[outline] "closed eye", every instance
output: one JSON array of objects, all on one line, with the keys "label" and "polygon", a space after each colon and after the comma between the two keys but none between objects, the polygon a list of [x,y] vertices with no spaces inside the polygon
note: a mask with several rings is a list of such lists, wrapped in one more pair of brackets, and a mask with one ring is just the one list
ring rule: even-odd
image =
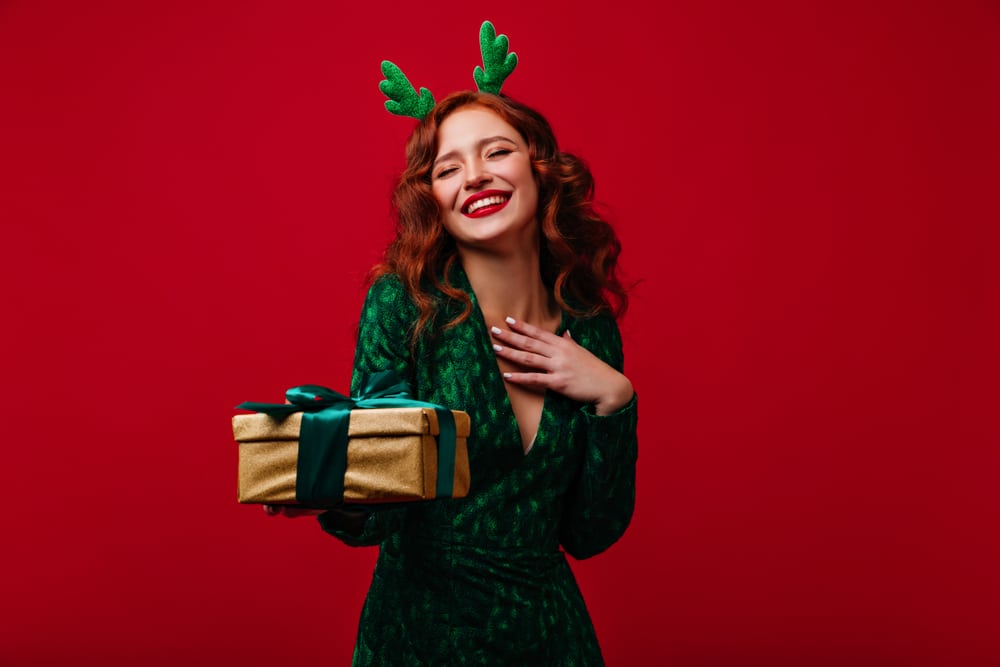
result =
[{"label": "closed eye", "polygon": [[436,179],[444,178],[448,176],[457,171],[457,167],[448,167],[438,172],[435,176]]},{"label": "closed eye", "polygon": [[501,157],[509,154],[513,152],[512,150],[504,148],[500,148],[489,152],[487,155],[488,158]]}]

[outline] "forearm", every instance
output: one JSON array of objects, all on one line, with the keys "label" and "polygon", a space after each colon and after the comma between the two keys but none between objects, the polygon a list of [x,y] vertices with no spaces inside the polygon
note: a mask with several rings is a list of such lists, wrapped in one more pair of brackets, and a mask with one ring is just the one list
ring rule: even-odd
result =
[{"label": "forearm", "polygon": [[628,526],[634,509],[637,450],[636,426],[637,420],[637,400],[633,393],[632,399],[617,411],[605,416],[597,415],[591,406],[584,409],[587,437],[584,459],[578,479],[567,497],[560,530],[560,540],[567,552],[577,558],[587,558],[603,551],[620,538]]},{"label": "forearm", "polygon": [[318,519],[322,529],[350,546],[370,546],[379,544],[392,534],[400,529],[405,517],[405,508],[382,509],[371,511],[359,509],[336,508],[319,515]]}]

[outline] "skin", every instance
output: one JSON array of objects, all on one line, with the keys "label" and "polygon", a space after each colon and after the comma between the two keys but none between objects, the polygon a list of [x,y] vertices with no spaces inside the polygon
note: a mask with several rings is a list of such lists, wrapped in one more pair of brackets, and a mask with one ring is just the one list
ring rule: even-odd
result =
[{"label": "skin", "polygon": [[[519,132],[490,110],[470,105],[454,112],[441,123],[438,132],[438,153],[432,169],[432,192],[442,209],[442,224],[455,239],[457,250],[495,343],[494,349],[526,451],[530,448],[540,419],[545,392],[550,390],[591,405],[597,415],[610,415],[625,406],[633,396],[633,387],[628,378],[573,341],[569,331],[560,337],[554,333],[562,317],[557,305],[541,278],[539,227],[537,216],[538,192],[528,149]],[[485,191],[498,191],[510,196],[505,205],[487,215],[470,217],[464,209],[470,197]],[[305,510],[292,507],[264,506],[267,514],[291,517],[320,514],[323,510]]]}]

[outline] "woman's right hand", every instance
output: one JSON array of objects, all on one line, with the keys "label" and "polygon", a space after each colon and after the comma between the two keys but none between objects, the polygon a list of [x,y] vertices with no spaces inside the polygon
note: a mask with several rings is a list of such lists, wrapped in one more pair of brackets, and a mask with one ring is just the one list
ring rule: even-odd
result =
[{"label": "woman's right hand", "polygon": [[508,317],[506,321],[509,331],[493,326],[490,333],[505,345],[494,345],[497,356],[527,368],[527,372],[504,372],[504,380],[527,387],[552,390],[576,401],[592,404],[596,415],[610,415],[630,402],[634,393],[633,386],[627,377],[574,341],[568,329],[560,336],[524,322],[520,322]]},{"label": "woman's right hand", "polygon": [[290,518],[295,518],[305,516],[316,516],[328,510],[303,508],[294,506],[278,505],[264,505],[263,507],[265,513],[270,516],[276,516],[281,515]]}]

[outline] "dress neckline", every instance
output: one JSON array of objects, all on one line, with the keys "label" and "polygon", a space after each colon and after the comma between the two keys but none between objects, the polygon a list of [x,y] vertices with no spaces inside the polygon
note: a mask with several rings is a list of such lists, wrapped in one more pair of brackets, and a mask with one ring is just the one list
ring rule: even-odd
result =
[{"label": "dress neckline", "polygon": [[[527,458],[534,449],[546,420],[548,409],[550,391],[546,389],[543,395],[541,408],[533,436],[527,445],[520,434],[520,425],[514,410],[506,384],[492,348],[492,342],[488,334],[489,327],[470,282],[461,264],[457,262],[453,270],[453,284],[469,294],[472,306],[470,317],[476,318],[477,342],[482,345],[494,362],[494,371],[491,375],[494,383],[499,383],[499,389],[492,392],[508,412],[510,416],[515,438],[524,457]],[[562,335],[569,326],[569,314],[564,310],[560,310],[560,319],[555,331],[555,335]]]}]

